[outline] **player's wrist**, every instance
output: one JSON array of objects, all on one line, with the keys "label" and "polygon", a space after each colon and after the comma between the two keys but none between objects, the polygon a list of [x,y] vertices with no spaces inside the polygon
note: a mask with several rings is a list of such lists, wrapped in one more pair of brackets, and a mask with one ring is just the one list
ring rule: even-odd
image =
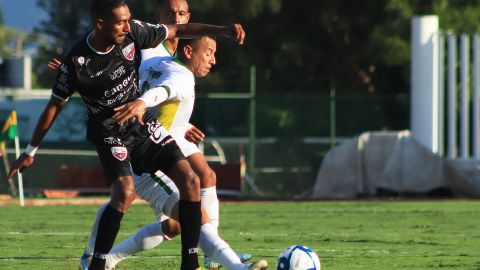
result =
[{"label": "player's wrist", "polygon": [[28,144],[24,152],[27,156],[34,157],[35,154],[38,149],[38,146],[33,146],[30,144]]}]

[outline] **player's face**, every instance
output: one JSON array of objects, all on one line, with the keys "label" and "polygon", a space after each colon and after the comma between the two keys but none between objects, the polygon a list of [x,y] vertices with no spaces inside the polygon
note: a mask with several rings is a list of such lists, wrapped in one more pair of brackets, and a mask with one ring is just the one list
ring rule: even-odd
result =
[{"label": "player's face", "polygon": [[216,41],[211,38],[208,37],[201,39],[198,43],[194,45],[193,51],[191,59],[191,66],[193,73],[195,77],[205,77],[209,73],[211,68],[216,62],[215,58],[216,46]]},{"label": "player's face", "polygon": [[184,24],[188,23],[190,17],[190,13],[188,11],[188,6],[187,1],[183,0],[166,0],[159,10],[157,14],[157,19],[159,23],[166,24]]},{"label": "player's face", "polygon": [[109,41],[113,43],[118,45],[124,43],[125,37],[131,30],[129,21],[131,16],[128,6],[124,5],[117,8],[113,10],[113,16],[105,20],[105,24],[104,33]]}]

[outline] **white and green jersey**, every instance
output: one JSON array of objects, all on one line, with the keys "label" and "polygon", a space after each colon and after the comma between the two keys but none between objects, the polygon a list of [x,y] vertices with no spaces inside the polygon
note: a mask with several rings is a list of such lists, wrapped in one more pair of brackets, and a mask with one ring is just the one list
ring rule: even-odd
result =
[{"label": "white and green jersey", "polygon": [[150,60],[150,59],[160,57],[174,57],[175,55],[170,54],[165,42],[161,42],[157,47],[146,49],[141,50],[141,54],[142,60],[139,70],[139,75],[141,79],[142,77],[144,72],[149,64]]},{"label": "white and green jersey", "polygon": [[158,57],[145,61],[144,73],[140,81],[141,91],[146,91],[153,88],[163,87],[168,92],[168,96],[167,100],[158,105],[158,109],[157,118],[172,135],[177,138],[183,137],[189,126],[189,121],[192,113],[195,100],[195,79],[193,73],[176,58]]}]

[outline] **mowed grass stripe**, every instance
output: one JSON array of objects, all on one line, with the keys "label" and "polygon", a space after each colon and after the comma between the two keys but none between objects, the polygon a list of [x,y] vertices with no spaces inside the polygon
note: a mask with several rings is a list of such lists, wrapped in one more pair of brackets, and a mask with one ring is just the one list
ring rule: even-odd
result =
[{"label": "mowed grass stripe", "polygon": [[[276,258],[283,248],[297,243],[306,245],[314,249],[322,259],[323,269],[480,269],[480,201],[447,200],[443,201],[346,201],[222,203],[221,208],[220,234],[236,251],[253,253],[255,258],[265,257],[274,268]],[[0,207],[1,218],[0,225],[0,269],[76,269],[78,260],[86,243],[98,206],[70,206],[18,207],[14,206]],[[178,238],[119,264],[118,269],[178,269],[180,244]],[[123,240],[142,226],[154,222],[153,213],[148,205],[134,205],[124,218],[118,240]]]}]

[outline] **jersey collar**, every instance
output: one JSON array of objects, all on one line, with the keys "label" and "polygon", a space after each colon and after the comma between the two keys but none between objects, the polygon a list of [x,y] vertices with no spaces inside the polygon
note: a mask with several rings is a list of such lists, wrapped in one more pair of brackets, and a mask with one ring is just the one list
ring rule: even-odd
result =
[{"label": "jersey collar", "polygon": [[92,36],[93,31],[91,31],[88,35],[86,41],[87,45],[89,46],[91,50],[98,54],[103,55],[105,55],[111,52],[115,47],[115,45],[113,45],[111,49],[106,52],[97,51],[90,43],[89,41],[91,34]]}]

